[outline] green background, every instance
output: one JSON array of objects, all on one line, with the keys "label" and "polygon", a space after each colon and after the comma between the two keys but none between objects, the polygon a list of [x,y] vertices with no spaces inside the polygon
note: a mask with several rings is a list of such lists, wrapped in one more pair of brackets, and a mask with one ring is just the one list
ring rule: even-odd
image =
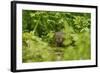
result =
[{"label": "green background", "polygon": [[[84,60],[91,59],[91,42],[90,44],[91,38],[90,39],[91,29],[91,14],[89,13],[70,12],[66,12],[48,11],[43,11],[27,10],[23,10],[22,13],[22,47],[22,61],[25,63],[36,62],[53,61],[59,61],[76,60]],[[55,43],[55,38],[54,36],[56,32],[63,32],[64,34],[64,41],[61,43],[65,46],[57,47]]]}]

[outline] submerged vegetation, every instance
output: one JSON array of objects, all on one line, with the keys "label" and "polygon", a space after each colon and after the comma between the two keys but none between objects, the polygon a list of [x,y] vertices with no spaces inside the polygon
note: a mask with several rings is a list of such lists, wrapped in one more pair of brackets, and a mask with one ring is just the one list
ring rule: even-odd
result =
[{"label": "submerged vegetation", "polygon": [[27,10],[23,10],[22,15],[22,25],[23,23],[22,32],[22,61],[25,63],[32,62],[36,62],[53,61],[78,60],[86,60],[91,58],[90,37],[91,18],[91,14],[90,13],[86,13],[64,12],[44,11]]}]

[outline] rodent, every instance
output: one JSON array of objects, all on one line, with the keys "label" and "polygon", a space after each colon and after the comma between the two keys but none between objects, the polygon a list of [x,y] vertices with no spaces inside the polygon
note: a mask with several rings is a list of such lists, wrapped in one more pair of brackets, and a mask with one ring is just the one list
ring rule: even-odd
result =
[{"label": "rodent", "polygon": [[61,47],[63,45],[64,37],[64,33],[60,31],[59,32],[55,32],[54,36],[55,40],[55,43],[57,47]]}]

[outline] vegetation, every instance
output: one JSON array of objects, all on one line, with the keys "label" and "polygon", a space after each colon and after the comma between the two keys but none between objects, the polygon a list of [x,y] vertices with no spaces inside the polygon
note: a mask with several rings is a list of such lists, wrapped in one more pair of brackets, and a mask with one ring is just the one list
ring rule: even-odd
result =
[{"label": "vegetation", "polygon": [[[91,14],[89,13],[85,13],[65,12],[47,11],[43,11],[27,10],[23,10],[22,15],[22,45],[22,61],[25,63],[32,62],[36,62],[53,61],[78,60],[84,60],[91,59],[90,38],[91,19]],[[61,44],[63,45],[61,46],[56,45],[57,41],[55,41],[55,40],[57,36],[55,38],[55,33],[57,32],[62,32],[64,33],[62,38],[64,39]]]}]

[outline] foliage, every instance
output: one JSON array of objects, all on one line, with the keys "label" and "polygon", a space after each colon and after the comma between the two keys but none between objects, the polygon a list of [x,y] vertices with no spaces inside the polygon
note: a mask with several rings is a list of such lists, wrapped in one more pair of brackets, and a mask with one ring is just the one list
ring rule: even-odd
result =
[{"label": "foliage", "polygon": [[[22,61],[25,62],[35,62],[52,61],[56,61],[61,60],[59,61],[68,60],[83,60],[90,59],[91,54],[90,43],[90,34],[91,14],[89,13],[84,13],[66,12],[48,11],[41,11],[27,10],[23,10],[22,15],[23,30],[22,35],[22,44],[23,42],[22,49]],[[54,36],[56,32],[64,32],[64,37],[63,46],[60,47],[56,46],[55,41],[55,40]]]}]

